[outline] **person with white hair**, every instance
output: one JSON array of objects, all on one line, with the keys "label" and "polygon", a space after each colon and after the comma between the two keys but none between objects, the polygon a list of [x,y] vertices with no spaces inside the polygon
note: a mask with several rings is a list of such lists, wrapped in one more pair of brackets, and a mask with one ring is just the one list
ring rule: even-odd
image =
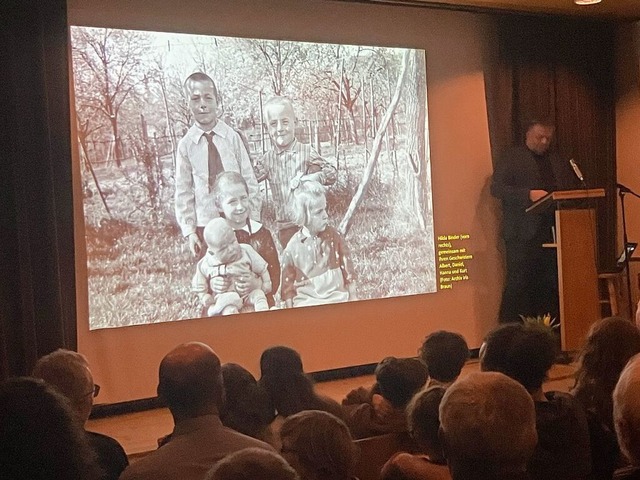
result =
[{"label": "person with white hair", "polygon": [[621,452],[630,461],[630,466],[616,471],[613,477],[617,480],[629,480],[640,479],[640,353],[629,361],[621,374],[613,393],[613,419],[617,437]]},{"label": "person with white hair", "polygon": [[300,478],[295,470],[285,461],[283,457],[273,452],[257,448],[247,448],[231,454],[226,457],[215,465],[208,473],[204,480],[257,480],[261,479],[278,480],[300,480]]},{"label": "person with white hair", "polygon": [[[100,388],[94,381],[88,362],[85,356],[79,353],[64,349],[59,349],[42,357],[37,361],[32,373],[33,377],[40,378],[52,386],[68,399],[80,424],[84,426],[89,418],[92,409],[94,397],[98,395]],[[98,433],[84,430],[90,445],[96,454],[98,463],[103,472],[103,480],[117,480],[122,472],[128,465],[128,459],[124,450],[118,441],[111,437]]]},{"label": "person with white hair", "polygon": [[495,372],[479,372],[470,374],[453,383],[445,394],[440,405],[439,414],[441,423],[440,428],[444,451],[453,480],[519,480],[529,478],[526,469],[537,442],[536,421],[534,405],[532,398],[521,384],[501,373]]}]

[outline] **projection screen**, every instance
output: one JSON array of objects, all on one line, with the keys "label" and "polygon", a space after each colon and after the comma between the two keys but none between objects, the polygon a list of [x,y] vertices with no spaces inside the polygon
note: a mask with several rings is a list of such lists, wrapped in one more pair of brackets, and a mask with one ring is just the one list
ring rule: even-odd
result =
[{"label": "projection screen", "polygon": [[[71,35],[78,149],[80,159],[86,247],[90,330],[294,307],[432,293],[437,290],[429,148],[425,51],[417,49],[243,38],[72,26]],[[224,210],[220,205],[230,201],[224,188],[216,194],[209,175],[207,142],[203,125],[198,83],[187,79],[195,72],[207,74],[215,86],[211,115],[223,169],[240,173],[247,185],[247,210]],[[230,222],[238,238],[258,239],[250,245],[259,258],[252,260],[248,270],[222,263],[201,232],[213,217],[226,214],[240,218]],[[321,232],[310,231],[314,218],[294,219],[295,210],[312,208],[301,192],[312,179],[322,186],[327,219]],[[198,228],[199,252],[191,252],[189,236]],[[252,288],[237,285],[240,274],[254,276]],[[280,117],[292,124],[288,128],[276,124]],[[214,276],[225,278],[216,291]],[[269,301],[252,300],[265,292]],[[282,236],[287,227],[291,240]]]}]

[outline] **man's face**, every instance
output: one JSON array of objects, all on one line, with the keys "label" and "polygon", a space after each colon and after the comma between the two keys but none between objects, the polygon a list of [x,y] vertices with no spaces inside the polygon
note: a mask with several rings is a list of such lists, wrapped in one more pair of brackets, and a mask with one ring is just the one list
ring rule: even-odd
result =
[{"label": "man's face", "polygon": [[554,128],[552,127],[539,124],[536,124],[529,128],[526,134],[526,145],[530,150],[539,155],[545,154],[548,150],[554,134]]},{"label": "man's face", "polygon": [[294,141],[295,118],[294,112],[289,105],[272,104],[267,107],[265,114],[268,128],[268,132],[272,140],[278,148],[283,149],[290,145]]},{"label": "man's face", "polygon": [[202,130],[209,131],[217,124],[217,102],[213,84],[207,81],[189,81],[186,86],[186,92],[188,96],[189,108],[194,117],[195,122]]}]

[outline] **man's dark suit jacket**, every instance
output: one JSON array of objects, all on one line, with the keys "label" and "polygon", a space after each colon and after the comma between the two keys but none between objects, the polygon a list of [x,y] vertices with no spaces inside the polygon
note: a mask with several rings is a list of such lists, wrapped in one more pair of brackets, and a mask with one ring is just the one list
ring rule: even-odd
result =
[{"label": "man's dark suit jacket", "polygon": [[502,201],[503,211],[503,238],[508,242],[524,242],[532,240],[540,233],[540,228],[544,226],[543,216],[550,213],[546,212],[540,214],[524,212],[533,202],[529,198],[529,190],[544,189],[548,191],[567,190],[579,188],[579,184],[572,170],[568,161],[560,159],[556,154],[549,153],[549,159],[555,180],[555,186],[544,185],[544,181],[540,174],[534,154],[524,145],[509,149],[504,152],[496,166],[493,177],[491,188],[492,195]]}]

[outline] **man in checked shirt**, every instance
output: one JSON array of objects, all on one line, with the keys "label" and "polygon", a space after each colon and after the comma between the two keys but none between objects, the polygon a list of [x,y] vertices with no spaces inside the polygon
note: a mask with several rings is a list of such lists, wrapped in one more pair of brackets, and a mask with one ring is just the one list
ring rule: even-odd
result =
[{"label": "man in checked shirt", "polygon": [[301,180],[313,180],[327,186],[335,183],[337,176],[336,168],[323,159],[311,145],[299,142],[295,137],[295,112],[291,102],[287,97],[277,96],[266,101],[264,108],[264,115],[273,148],[267,152],[256,166],[258,181],[268,180],[276,210],[276,220],[279,242],[284,249],[293,235],[300,228],[292,222],[288,206],[291,197],[291,193],[299,184]]}]

